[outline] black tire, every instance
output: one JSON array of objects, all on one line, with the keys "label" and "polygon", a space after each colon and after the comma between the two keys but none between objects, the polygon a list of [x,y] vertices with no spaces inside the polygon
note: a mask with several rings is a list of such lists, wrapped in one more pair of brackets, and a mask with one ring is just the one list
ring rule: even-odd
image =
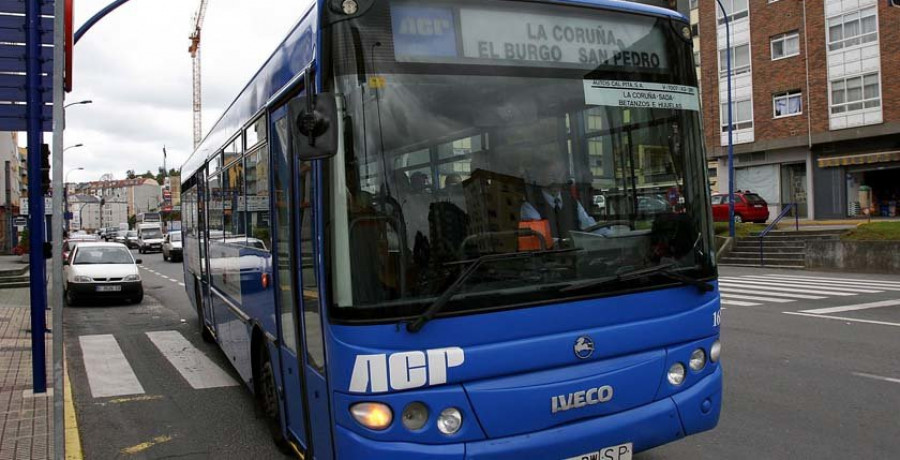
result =
[{"label": "black tire", "polygon": [[65,292],[65,297],[66,305],[69,306],[76,306],[77,304],[77,300],[72,291],[67,289]]},{"label": "black tire", "polygon": [[275,381],[274,370],[265,344],[263,344],[264,349],[261,353],[260,368],[258,374],[260,379],[259,386],[259,390],[257,394],[257,401],[261,410],[267,421],[274,442],[279,449],[284,453],[289,454],[293,452],[281,429],[281,415],[279,403],[279,398]]},{"label": "black tire", "polygon": [[743,221],[742,216],[739,214],[735,214],[734,217],[734,222],[737,223],[742,223]]}]

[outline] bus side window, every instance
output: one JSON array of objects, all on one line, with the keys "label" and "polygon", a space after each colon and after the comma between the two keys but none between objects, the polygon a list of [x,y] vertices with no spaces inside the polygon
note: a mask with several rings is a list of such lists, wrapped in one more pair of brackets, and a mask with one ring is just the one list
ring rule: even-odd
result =
[{"label": "bus side window", "polygon": [[308,162],[301,162],[299,168],[300,172],[299,195],[300,229],[300,255],[305,334],[309,364],[319,372],[324,374],[325,364],[324,338],[322,330],[318,283],[315,262],[315,235],[313,211],[314,207],[312,163]]}]

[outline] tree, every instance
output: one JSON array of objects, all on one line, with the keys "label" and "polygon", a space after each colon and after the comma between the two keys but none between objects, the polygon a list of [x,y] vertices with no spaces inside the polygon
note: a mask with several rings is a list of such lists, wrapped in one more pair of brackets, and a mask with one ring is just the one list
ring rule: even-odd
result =
[{"label": "tree", "polygon": [[131,215],[130,217],[129,215],[128,222],[129,228],[134,229],[136,225],[136,215]]},{"label": "tree", "polygon": [[133,179],[136,177],[135,170],[131,169],[126,171],[126,175],[127,179]]}]

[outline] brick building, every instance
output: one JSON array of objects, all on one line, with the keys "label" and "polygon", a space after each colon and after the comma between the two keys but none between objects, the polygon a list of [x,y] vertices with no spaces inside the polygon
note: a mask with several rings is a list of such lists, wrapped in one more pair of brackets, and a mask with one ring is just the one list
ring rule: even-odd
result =
[{"label": "brick building", "polygon": [[[900,10],[883,0],[721,0],[732,19],[732,60],[735,189],[750,189],[762,195],[770,203],[770,210],[777,213],[787,203],[798,202],[801,217],[822,219],[859,215],[862,185],[871,187],[872,215],[898,214],[896,204],[900,195],[900,89],[889,84],[900,76]],[[720,189],[727,185],[727,77],[725,61],[726,42],[724,20],[714,0],[699,0],[697,13],[702,67],[701,84],[708,156],[717,161]]]}]

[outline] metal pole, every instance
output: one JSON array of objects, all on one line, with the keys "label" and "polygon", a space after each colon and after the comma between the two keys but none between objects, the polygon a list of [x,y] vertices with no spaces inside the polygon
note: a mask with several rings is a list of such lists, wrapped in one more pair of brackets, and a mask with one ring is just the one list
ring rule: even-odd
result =
[{"label": "metal pole", "polygon": [[726,56],[727,69],[728,113],[728,165],[729,213],[729,236],[735,238],[734,203],[734,179],[733,148],[733,112],[732,89],[732,77],[731,56],[732,52],[730,43],[730,19],[720,0],[716,0],[725,20],[726,32],[726,45],[727,49]]},{"label": "metal pole", "polygon": [[41,191],[42,180],[41,165],[43,137],[41,82],[41,57],[40,0],[28,0],[26,4],[27,120],[28,176],[29,185],[28,189],[30,240],[29,260],[30,264],[30,292],[32,349],[33,393],[45,393],[47,388],[45,339],[47,295],[46,288],[46,262],[43,249],[45,238],[45,216],[44,201]]},{"label": "metal pole", "polygon": [[87,31],[108,14],[129,1],[130,0],[116,0],[104,8],[99,12],[93,16],[80,27],[74,34],[74,44],[76,44]]},{"label": "metal pole", "polygon": [[[4,180],[5,202],[5,218],[3,223],[4,227],[5,239],[4,250],[8,252],[12,250],[13,233],[12,216],[12,205],[11,194],[12,190],[10,177],[11,173],[11,161],[5,161],[4,166]],[[16,156],[19,154],[15,152]]]},{"label": "metal pole", "polygon": [[[63,277],[62,244],[63,226],[68,227],[68,219],[65,213],[64,218],[53,222],[53,242],[58,245],[53,252],[52,267],[52,327],[54,331],[52,338],[53,378],[53,420],[54,458],[60,460],[65,459],[64,394],[63,327]],[[53,141],[52,157],[53,189],[52,206],[54,210],[62,209],[63,199],[66,193],[63,175],[63,162],[64,150],[63,146],[64,114],[65,24],[66,2],[57,0],[54,5],[53,118]],[[63,212],[68,214],[68,205]]]}]

